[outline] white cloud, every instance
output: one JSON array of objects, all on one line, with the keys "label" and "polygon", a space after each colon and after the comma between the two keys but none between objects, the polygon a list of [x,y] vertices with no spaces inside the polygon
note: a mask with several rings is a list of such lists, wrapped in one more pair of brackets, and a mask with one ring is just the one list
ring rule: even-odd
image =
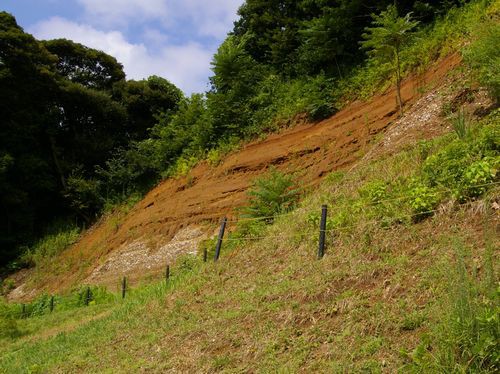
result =
[{"label": "white cloud", "polygon": [[244,0],[123,0],[77,0],[84,8],[84,16],[85,22],[95,25],[104,26],[119,26],[123,27],[132,23],[141,23],[152,20],[160,21],[167,29],[190,27],[200,35],[218,38],[223,38],[231,29],[236,16],[236,11]]},{"label": "white cloud", "polygon": [[165,33],[157,29],[148,27],[145,27],[143,32],[142,35],[143,40],[155,46],[162,45],[166,44],[168,42],[169,38]]},{"label": "white cloud", "polygon": [[236,16],[236,11],[244,0],[77,0],[83,11],[78,21],[56,17],[40,22],[28,29],[39,39],[67,38],[96,49],[100,49],[113,56],[124,65],[124,69],[129,79],[140,79],[154,74],[167,78],[187,93],[206,91],[208,78],[211,74],[210,62],[216,47],[231,29]]},{"label": "white cloud", "polygon": [[213,52],[206,47],[194,42],[189,42],[182,46],[166,45],[152,52],[143,43],[135,44],[128,41],[120,31],[103,32],[89,25],[76,23],[59,17],[54,17],[48,20],[42,21],[28,30],[40,39],[67,38],[92,48],[101,50],[115,57],[122,64],[129,79],[141,79],[153,75],[158,75],[168,79],[188,94],[194,92],[201,92],[207,90],[207,83],[210,72],[210,63]]},{"label": "white cloud", "polygon": [[209,36],[221,39],[232,29],[233,22],[236,18],[236,11],[243,2],[242,0],[213,0],[209,1],[199,0],[167,0],[167,8],[171,12],[167,15],[175,21],[177,19],[185,19],[190,20],[197,30],[200,35]]},{"label": "white cloud", "polygon": [[150,19],[160,17],[164,17],[167,13],[166,4],[166,0],[77,0],[83,7],[88,20],[97,23],[111,25],[124,25],[130,21],[141,21],[145,19]]}]

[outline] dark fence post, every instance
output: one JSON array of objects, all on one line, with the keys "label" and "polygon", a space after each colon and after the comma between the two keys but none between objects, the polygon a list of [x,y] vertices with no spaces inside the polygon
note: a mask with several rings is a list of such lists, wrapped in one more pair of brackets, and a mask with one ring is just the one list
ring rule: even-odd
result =
[{"label": "dark fence post", "polygon": [[54,309],[54,296],[51,296],[49,306],[50,312],[52,313]]},{"label": "dark fence post", "polygon": [[207,262],[207,260],[208,252],[206,248],[205,248],[203,252],[203,262]]},{"label": "dark fence post", "polygon": [[320,259],[324,256],[325,250],[325,241],[326,231],[327,211],[327,207],[326,205],[322,205],[322,209],[320,225],[319,245],[318,252],[318,258]]},{"label": "dark fence post", "polygon": [[26,318],[26,305],[23,303],[22,305],[21,318],[24,318],[22,319]]},{"label": "dark fence post", "polygon": [[167,284],[170,277],[170,267],[168,264],[166,267],[165,276],[165,280]]},{"label": "dark fence post", "polygon": [[88,286],[86,290],[85,301],[85,305],[88,306],[90,301],[91,295],[90,286]]},{"label": "dark fence post", "polygon": [[221,223],[221,225],[217,243],[216,248],[215,254],[214,261],[217,261],[219,259],[222,242],[224,235],[227,222],[227,218],[225,217],[224,217]]},{"label": "dark fence post", "polygon": [[124,278],[123,276],[122,283],[122,299],[124,299],[126,294],[127,281],[125,276]]}]

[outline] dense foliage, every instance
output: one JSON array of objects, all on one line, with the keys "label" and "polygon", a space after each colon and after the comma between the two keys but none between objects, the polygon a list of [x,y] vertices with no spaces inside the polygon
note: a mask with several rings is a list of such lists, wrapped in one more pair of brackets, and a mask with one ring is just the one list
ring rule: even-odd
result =
[{"label": "dense foliage", "polygon": [[0,266],[19,254],[19,246],[30,242],[44,231],[48,223],[58,218],[73,219],[78,216],[80,222],[90,223],[102,208],[105,185],[95,172],[96,167],[102,167],[122,147],[128,147],[131,142],[144,139],[159,114],[175,110],[182,97],[181,91],[164,79],[155,76],[140,82],[126,81],[122,66],[112,57],[68,40],[38,41],[19,27],[12,16],[4,12],[0,16],[0,203]]},{"label": "dense foliage", "polygon": [[[247,0],[239,10],[239,18],[213,58],[210,92],[184,97],[181,91],[163,78],[153,77],[140,81],[126,80],[122,67],[113,57],[68,40],[39,41],[23,31],[9,13],[0,13],[0,207],[0,266],[17,257],[25,245],[32,246],[53,220],[61,219],[88,225],[108,206],[145,191],[164,176],[184,174],[201,158],[217,163],[224,153],[238,145],[239,141],[290,125],[298,114],[306,114],[309,120],[318,120],[333,114],[342,104],[342,98],[364,95],[392,75],[386,63],[369,56],[359,46],[362,37],[376,16],[395,3],[391,0],[363,1],[331,0],[271,1]],[[435,19],[444,19],[443,24],[453,23],[452,11],[467,2],[463,0],[434,1],[397,1],[396,8],[391,8],[395,19],[411,12],[412,19],[419,22],[418,36],[430,34]],[[402,73],[429,59],[429,50],[438,55],[440,49],[432,45],[418,51],[409,47],[400,53]],[[496,93],[496,74],[483,63],[476,69]],[[471,54],[486,54],[491,43],[471,49]],[[446,38],[455,31],[443,28],[436,35]],[[441,46],[442,39],[431,41]]]}]

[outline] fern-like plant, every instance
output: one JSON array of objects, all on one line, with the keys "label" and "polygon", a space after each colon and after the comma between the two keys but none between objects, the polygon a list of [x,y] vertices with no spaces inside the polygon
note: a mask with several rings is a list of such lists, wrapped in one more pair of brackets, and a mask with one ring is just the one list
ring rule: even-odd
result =
[{"label": "fern-like plant", "polygon": [[293,176],[285,174],[273,168],[269,173],[262,177],[255,180],[252,187],[248,192],[249,200],[249,205],[244,210],[244,215],[248,217],[267,217],[267,222],[271,223],[276,215],[289,211],[294,208],[300,196],[300,190],[297,186]]}]

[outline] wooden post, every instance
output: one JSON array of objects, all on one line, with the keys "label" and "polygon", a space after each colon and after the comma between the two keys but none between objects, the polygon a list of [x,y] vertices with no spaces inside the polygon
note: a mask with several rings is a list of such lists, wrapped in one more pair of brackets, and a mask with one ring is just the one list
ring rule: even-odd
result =
[{"label": "wooden post", "polygon": [[21,314],[21,318],[24,318],[22,319],[26,318],[26,306],[23,302],[22,307]]},{"label": "wooden post", "polygon": [[127,284],[126,277],[123,277],[122,282],[122,299],[124,299],[126,295],[126,290]]},{"label": "wooden post", "polygon": [[207,260],[208,252],[206,248],[205,248],[203,252],[203,262],[207,262]]},{"label": "wooden post", "polygon": [[168,264],[166,267],[165,276],[165,280],[167,284],[170,277],[170,268]]},{"label": "wooden post", "polygon": [[326,231],[327,211],[327,207],[328,206],[324,205],[322,207],[322,211],[320,224],[319,243],[318,254],[318,258],[320,259],[324,256],[325,250],[325,239]]},{"label": "wooden post", "polygon": [[49,307],[50,313],[52,313],[54,309],[54,296],[52,295],[50,299]]},{"label": "wooden post", "polygon": [[214,261],[216,261],[219,259],[222,242],[224,236],[226,224],[227,224],[227,219],[228,218],[224,217],[221,223],[221,225],[217,243],[215,253]]}]

